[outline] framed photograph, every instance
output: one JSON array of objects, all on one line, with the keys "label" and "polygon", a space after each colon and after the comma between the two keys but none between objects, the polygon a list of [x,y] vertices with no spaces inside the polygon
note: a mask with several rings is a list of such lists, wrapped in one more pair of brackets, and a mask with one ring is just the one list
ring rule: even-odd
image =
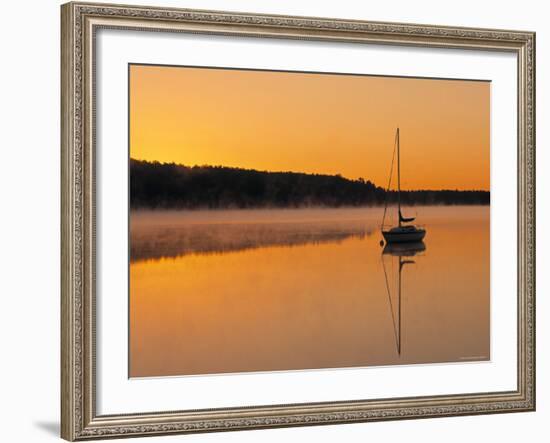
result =
[{"label": "framed photograph", "polygon": [[531,32],[82,3],[61,6],[62,26],[62,438],[73,440],[527,411],[535,410],[535,35]]}]

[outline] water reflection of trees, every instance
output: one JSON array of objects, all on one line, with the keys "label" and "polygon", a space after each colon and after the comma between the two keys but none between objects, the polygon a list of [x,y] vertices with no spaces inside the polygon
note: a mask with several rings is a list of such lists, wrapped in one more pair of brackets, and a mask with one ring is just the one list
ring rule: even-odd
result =
[{"label": "water reflection of trees", "polygon": [[131,230],[130,243],[130,256],[132,262],[146,260],[165,258],[173,258],[190,254],[215,254],[267,247],[290,247],[311,244],[336,243],[341,242],[349,238],[363,238],[373,234],[375,226],[368,226],[362,221],[354,222],[284,223],[237,223],[203,224],[176,226],[162,226],[158,227],[146,226]]}]

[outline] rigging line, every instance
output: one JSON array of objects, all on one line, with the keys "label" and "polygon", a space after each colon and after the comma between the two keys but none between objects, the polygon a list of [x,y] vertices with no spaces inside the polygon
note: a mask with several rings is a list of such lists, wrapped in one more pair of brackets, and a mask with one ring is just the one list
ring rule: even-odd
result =
[{"label": "rigging line", "polygon": [[[387,274],[383,258],[381,255],[381,259],[385,278],[385,282],[389,301],[391,315],[392,317],[393,328],[396,345],[396,346],[399,350],[399,341],[397,335],[397,328],[396,326],[394,313],[393,304],[392,305],[390,290],[388,281]],[[392,264],[393,266],[393,262],[392,260]]]},{"label": "rigging line", "polygon": [[393,150],[391,166],[390,171],[388,185],[386,192],[386,194],[384,210],[381,228],[382,230],[384,225],[387,210],[388,202],[388,197],[391,185],[393,169],[394,167],[395,156],[397,145],[397,131],[396,134],[394,142],[394,150]]}]

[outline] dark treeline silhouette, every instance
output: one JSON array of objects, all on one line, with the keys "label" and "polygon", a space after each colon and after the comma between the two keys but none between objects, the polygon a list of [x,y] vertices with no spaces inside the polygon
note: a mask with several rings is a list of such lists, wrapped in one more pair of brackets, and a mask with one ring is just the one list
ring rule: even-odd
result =
[{"label": "dark treeline silhouette", "polygon": [[[384,204],[387,193],[388,202],[394,202],[398,199],[395,191],[387,192],[373,183],[362,179],[351,180],[338,175],[309,174],[290,172],[269,172],[217,166],[197,166],[191,167],[169,163],[150,162],[130,159],[130,204],[132,208],[185,208],[189,209],[208,208],[258,208],[273,207],[277,208],[316,207],[367,206]],[[406,205],[451,205],[455,204],[484,205],[490,203],[490,192],[484,191],[431,190],[401,191],[402,203]]]}]

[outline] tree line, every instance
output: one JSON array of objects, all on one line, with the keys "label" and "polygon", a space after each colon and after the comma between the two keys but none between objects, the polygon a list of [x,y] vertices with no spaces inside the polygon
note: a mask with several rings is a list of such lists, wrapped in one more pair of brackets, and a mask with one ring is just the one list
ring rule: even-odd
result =
[{"label": "tree line", "polygon": [[[173,163],[152,162],[130,159],[130,208],[157,208],[161,209],[178,208],[182,209],[261,208],[337,207],[348,206],[364,206],[383,205],[387,198],[389,203],[397,202],[397,194],[394,190],[389,192],[369,181],[361,178],[353,180],[337,175],[311,174],[291,172],[272,172],[217,166],[196,166],[190,167]],[[490,193],[486,191],[430,190],[401,191],[401,202],[406,205],[487,205],[490,201]]]}]

